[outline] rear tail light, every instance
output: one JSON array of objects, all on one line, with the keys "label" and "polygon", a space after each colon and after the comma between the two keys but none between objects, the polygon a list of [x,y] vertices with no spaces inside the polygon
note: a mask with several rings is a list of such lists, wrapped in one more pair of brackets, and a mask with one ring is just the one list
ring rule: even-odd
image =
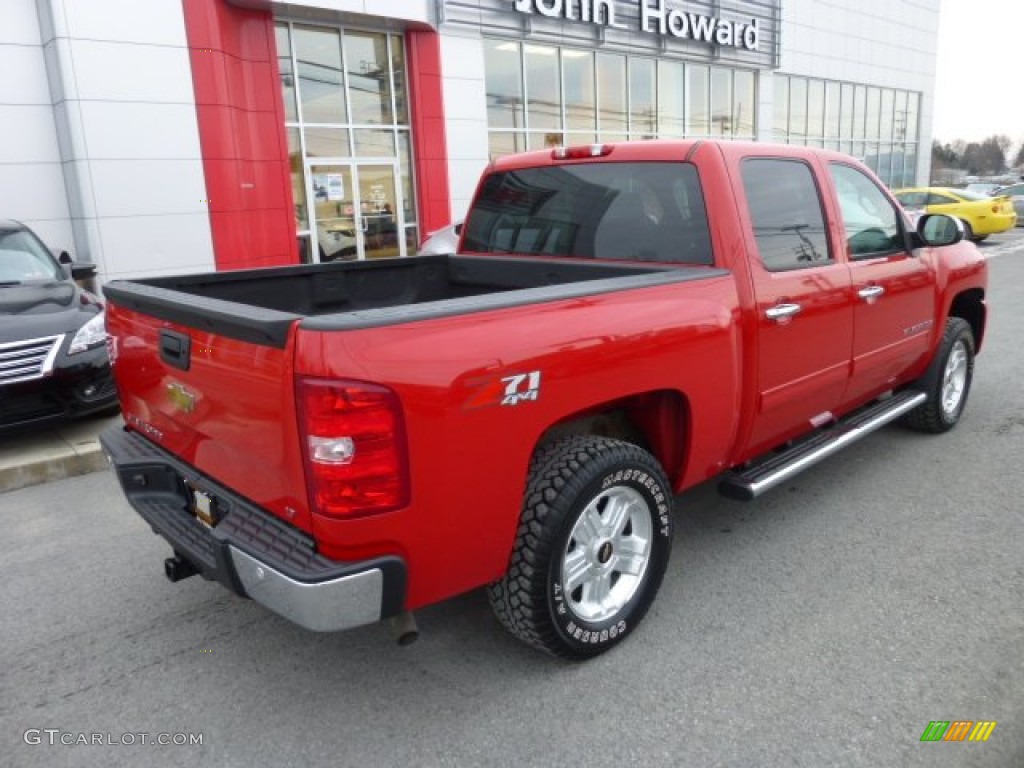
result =
[{"label": "rear tail light", "polygon": [[343,380],[299,379],[297,387],[299,413],[310,501],[313,512],[334,517],[349,517],[390,511],[406,506],[410,496],[406,437],[401,406],[397,395],[389,389],[371,383]]}]

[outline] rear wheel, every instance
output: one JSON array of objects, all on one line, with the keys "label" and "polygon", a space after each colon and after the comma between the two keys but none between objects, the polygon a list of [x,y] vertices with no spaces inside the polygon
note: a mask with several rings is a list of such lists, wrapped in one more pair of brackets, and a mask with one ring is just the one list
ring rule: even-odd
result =
[{"label": "rear wheel", "polygon": [[973,376],[974,360],[974,339],[970,325],[961,318],[952,317],[947,320],[946,329],[935,356],[925,375],[917,382],[916,387],[925,392],[927,399],[923,404],[906,415],[903,420],[906,425],[918,431],[933,433],[941,433],[952,429],[958,422],[965,408]]},{"label": "rear wheel", "polygon": [[965,220],[960,220],[964,230],[964,240],[974,240],[974,235],[973,230],[970,224]]},{"label": "rear wheel", "polygon": [[536,648],[560,657],[580,659],[596,656],[622,641],[641,621],[659,589],[669,557],[672,542],[671,489],[661,467],[651,455],[634,444],[598,437],[575,435],[540,448],[533,458],[519,529],[506,575],[488,588],[491,605],[500,621],[512,634]]}]

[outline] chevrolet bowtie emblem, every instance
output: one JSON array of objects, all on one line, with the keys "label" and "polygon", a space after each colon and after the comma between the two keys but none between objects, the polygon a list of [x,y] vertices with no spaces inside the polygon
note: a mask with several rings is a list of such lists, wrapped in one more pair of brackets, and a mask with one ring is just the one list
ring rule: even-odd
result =
[{"label": "chevrolet bowtie emblem", "polygon": [[195,408],[196,396],[185,388],[182,384],[174,383],[167,386],[168,398],[178,409],[187,414],[192,412]]}]

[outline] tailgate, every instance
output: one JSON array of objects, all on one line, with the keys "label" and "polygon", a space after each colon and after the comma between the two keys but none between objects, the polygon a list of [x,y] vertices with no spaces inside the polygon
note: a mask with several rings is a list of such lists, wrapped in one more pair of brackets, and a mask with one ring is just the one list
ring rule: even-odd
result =
[{"label": "tailgate", "polygon": [[260,317],[227,318],[228,311],[247,312],[247,308],[219,301],[220,314],[198,310],[191,295],[177,299],[191,307],[174,308],[172,299],[160,304],[132,295],[131,284],[113,284],[105,290],[109,299],[106,324],[125,423],[190,465],[281,518],[309,532],[311,523],[295,413],[293,365],[294,330],[298,317],[262,309]]}]

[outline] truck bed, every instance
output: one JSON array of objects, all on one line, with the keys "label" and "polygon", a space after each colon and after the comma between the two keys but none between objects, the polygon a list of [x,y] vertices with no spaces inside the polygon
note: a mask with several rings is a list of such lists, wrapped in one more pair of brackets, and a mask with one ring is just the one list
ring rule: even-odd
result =
[{"label": "truck bed", "polygon": [[365,328],[548,301],[696,279],[722,273],[714,268],[645,263],[605,262],[530,257],[433,255],[412,258],[324,264],[111,282],[103,289],[107,297],[121,306],[196,328],[241,340],[284,348],[288,331],[297,319],[310,330],[339,330]]}]

